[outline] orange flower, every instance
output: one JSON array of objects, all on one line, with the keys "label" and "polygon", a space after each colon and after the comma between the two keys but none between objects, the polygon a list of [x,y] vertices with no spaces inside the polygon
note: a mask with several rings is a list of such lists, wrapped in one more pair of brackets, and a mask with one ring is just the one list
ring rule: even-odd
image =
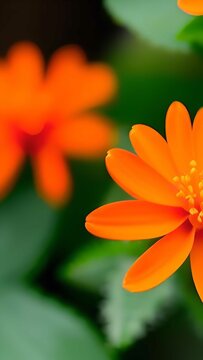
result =
[{"label": "orange flower", "polygon": [[89,112],[90,108],[103,104],[112,97],[116,88],[115,78],[111,70],[106,66],[100,63],[88,64],[82,51],[76,47],[70,47],[59,49],[53,56],[45,73],[42,55],[35,45],[28,43],[21,43],[12,47],[6,59],[0,61],[0,169],[0,196],[4,196],[10,189],[26,156],[30,157],[37,187],[41,195],[51,203],[59,204],[65,201],[71,192],[72,183],[70,171],[65,161],[64,155],[79,158],[90,158],[101,156],[112,141],[114,130],[106,119],[94,112]]},{"label": "orange flower", "polygon": [[181,9],[187,13],[191,14],[192,15],[203,15],[203,0],[178,0],[178,5],[180,8]]},{"label": "orange flower", "polygon": [[144,125],[134,125],[130,133],[130,138],[137,155],[121,149],[113,149],[109,151],[106,160],[107,169],[114,180],[128,193],[138,199],[117,202],[100,207],[87,216],[86,225],[87,230],[93,234],[104,238],[116,240],[135,240],[155,238],[165,235],[144,253],[132,266],[128,271],[124,279],[123,285],[125,289],[135,292],[145,291],[158,285],[174,273],[182,264],[190,254],[192,274],[196,288],[203,302],[203,283],[202,272],[203,250],[203,122],[203,107],[196,115],[192,129],[189,115],[186,108],[180,102],[174,102],[169,108],[166,118],[166,132],[167,142],[153,129]]}]

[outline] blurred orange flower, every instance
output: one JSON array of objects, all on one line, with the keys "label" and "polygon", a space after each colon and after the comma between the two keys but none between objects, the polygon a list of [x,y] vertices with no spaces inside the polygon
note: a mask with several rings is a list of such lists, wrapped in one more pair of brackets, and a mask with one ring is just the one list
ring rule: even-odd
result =
[{"label": "blurred orange flower", "polygon": [[116,88],[116,81],[111,69],[101,63],[88,64],[82,51],[76,47],[66,47],[58,50],[53,56],[45,73],[43,57],[40,51],[33,43],[20,43],[12,47],[6,59],[0,61],[0,169],[0,196],[5,195],[10,189],[13,184],[26,156],[30,157],[35,177],[36,185],[41,195],[49,202],[55,204],[63,203],[71,193],[72,183],[70,171],[63,155],[80,158],[92,158],[102,155],[112,141],[114,134],[114,130],[111,124],[103,117],[94,112],[89,112],[89,109],[107,102],[114,95]]},{"label": "blurred orange flower", "polygon": [[203,15],[203,0],[178,0],[178,5],[180,8],[181,9],[187,13],[191,14],[192,15]]},{"label": "blurred orange flower", "polygon": [[203,107],[196,115],[192,129],[190,118],[186,108],[180,102],[174,102],[169,108],[166,118],[166,130],[167,142],[153,129],[144,125],[134,125],[130,133],[130,138],[137,155],[121,149],[113,149],[109,151],[106,160],[107,169],[112,177],[125,191],[139,200],[132,200],[117,202],[100,207],[88,215],[86,221],[86,229],[93,234],[108,239],[135,240],[155,238],[165,235],[143,254],[132,266],[128,271],[124,279],[123,285],[125,289],[135,292],[145,291],[161,283],[177,270],[190,254],[192,274],[196,288],[203,302],[203,284],[202,273],[203,251],[203,123]]}]

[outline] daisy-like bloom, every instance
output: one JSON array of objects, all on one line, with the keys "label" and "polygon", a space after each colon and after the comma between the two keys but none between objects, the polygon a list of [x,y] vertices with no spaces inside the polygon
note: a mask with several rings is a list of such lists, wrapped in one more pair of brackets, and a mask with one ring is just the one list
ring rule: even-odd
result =
[{"label": "daisy-like bloom", "polygon": [[203,15],[203,0],[178,0],[178,5],[180,8],[180,9],[189,14],[194,15]]},{"label": "daisy-like bloom", "polygon": [[121,201],[102,206],[88,215],[86,221],[86,228],[90,233],[103,238],[117,240],[136,240],[149,239],[164,236],[153,245],[134,263],[125,276],[123,284],[124,288],[133,292],[141,292],[152,288],[158,285],[174,273],[182,264],[190,254],[192,274],[195,285],[201,299],[203,302],[203,280],[202,273],[203,251],[203,107],[197,114],[192,128],[189,114],[186,108],[180,102],[175,102],[169,107],[166,118],[166,141],[160,134],[150,127],[143,125],[134,125],[130,133],[130,140],[137,155],[125,150],[115,148],[109,151],[106,158],[106,163],[109,173],[116,183],[136,200]]},{"label": "daisy-like bloom", "polygon": [[70,170],[65,161],[65,155],[72,158],[92,158],[102,156],[111,143],[115,135],[113,126],[106,119],[90,109],[106,102],[114,95],[116,88],[115,76],[110,68],[103,64],[97,63],[89,64],[81,50],[76,47],[67,47],[60,49],[53,55],[45,72],[44,60],[40,51],[33,43],[20,43],[11,48],[6,58],[0,61],[0,192],[0,197],[4,196],[11,188],[26,157],[30,158],[35,178],[36,185],[40,194],[49,202],[57,205],[62,203],[70,196],[72,189],[72,182]]}]

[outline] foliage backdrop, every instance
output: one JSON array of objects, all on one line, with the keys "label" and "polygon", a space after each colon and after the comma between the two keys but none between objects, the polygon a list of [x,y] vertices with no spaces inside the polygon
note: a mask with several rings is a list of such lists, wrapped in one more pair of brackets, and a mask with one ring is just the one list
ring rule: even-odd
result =
[{"label": "foliage backdrop", "polygon": [[[140,294],[130,294],[121,289],[121,281],[126,269],[148,246],[150,242],[122,243],[94,239],[84,230],[84,218],[91,210],[104,203],[127,198],[125,194],[112,182],[105,170],[104,159],[92,162],[71,162],[74,178],[75,190],[72,200],[60,209],[53,209],[36,196],[28,163],[14,190],[0,205],[0,360],[7,360],[79,360],[83,360],[140,359],[202,359],[203,308],[195,294],[187,264],[176,275],[154,290]],[[172,101],[178,100],[186,104],[192,115],[203,105],[203,69],[202,65],[203,25],[202,17],[195,19],[177,10],[176,1],[151,0],[150,4],[141,0],[67,1],[23,1],[19,2],[8,0],[0,3],[0,51],[3,56],[11,44],[19,40],[34,40],[42,49],[47,59],[56,48],[67,43],[76,43],[82,46],[90,58],[105,61],[112,66],[118,78],[119,86],[117,97],[110,105],[100,111],[111,117],[118,128],[120,135],[117,147],[130,148],[128,133],[132,125],[138,123],[149,124],[164,134],[164,120],[166,109]]]}]

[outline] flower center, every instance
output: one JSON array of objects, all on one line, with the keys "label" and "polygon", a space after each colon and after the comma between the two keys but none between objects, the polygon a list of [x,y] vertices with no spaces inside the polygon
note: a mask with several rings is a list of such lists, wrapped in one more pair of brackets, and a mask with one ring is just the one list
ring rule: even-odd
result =
[{"label": "flower center", "polygon": [[199,228],[203,228],[203,171],[199,172],[198,169],[197,162],[193,159],[189,164],[189,169],[188,174],[173,177],[173,181],[177,188],[177,192],[176,196],[183,199],[184,203],[184,207],[188,210],[189,214],[190,214],[189,219],[193,226]]},{"label": "flower center", "polygon": [[18,140],[22,147],[24,151],[27,155],[31,156],[37,153],[46,143],[49,139],[53,129],[53,124],[51,123],[46,123],[44,127],[41,130],[41,131],[35,134],[31,134],[26,132],[22,130],[18,130],[17,132],[17,136]]}]

